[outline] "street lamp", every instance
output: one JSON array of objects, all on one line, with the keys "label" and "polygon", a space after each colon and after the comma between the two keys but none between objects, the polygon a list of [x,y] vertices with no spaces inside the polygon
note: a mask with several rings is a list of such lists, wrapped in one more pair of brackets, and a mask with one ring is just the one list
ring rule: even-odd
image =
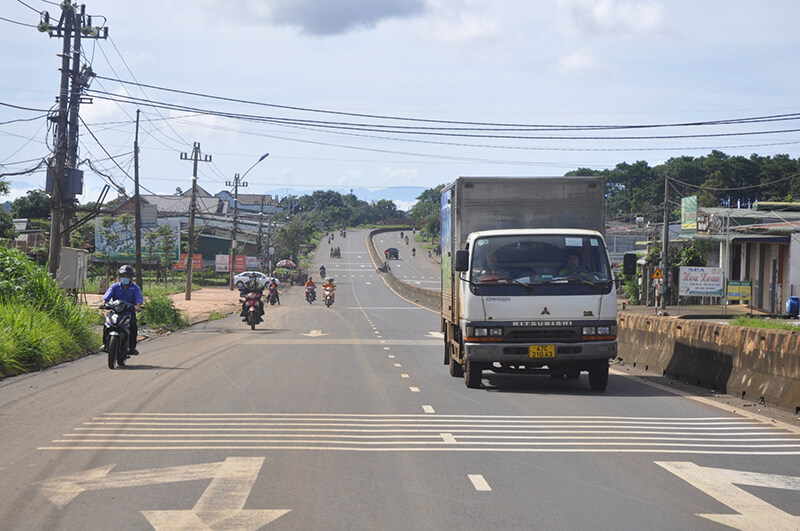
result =
[{"label": "street lamp", "polygon": [[245,171],[243,175],[235,174],[234,182],[225,182],[229,186],[234,185],[234,211],[233,218],[232,237],[230,257],[229,278],[229,289],[233,291],[234,287],[235,264],[237,239],[238,192],[238,186],[246,187],[247,183],[242,181],[247,174],[259,163],[269,156],[269,153],[265,153]]}]

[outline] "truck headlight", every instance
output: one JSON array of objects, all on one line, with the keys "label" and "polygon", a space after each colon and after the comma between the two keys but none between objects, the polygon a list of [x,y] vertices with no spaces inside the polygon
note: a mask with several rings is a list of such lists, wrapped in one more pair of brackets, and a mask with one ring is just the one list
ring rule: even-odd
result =
[{"label": "truck headlight", "polygon": [[599,330],[595,327],[582,327],[582,335],[587,336],[593,336],[597,334],[597,330]]},{"label": "truck headlight", "polygon": [[477,337],[484,337],[488,336],[488,329],[486,328],[475,328],[474,331],[474,336]]},{"label": "truck headlight", "polygon": [[602,326],[604,327],[597,327],[597,334],[600,335],[611,335],[611,327],[607,326]]},{"label": "truck headlight", "polygon": [[501,328],[489,328],[489,335],[495,337],[502,337],[503,335],[503,329]]}]

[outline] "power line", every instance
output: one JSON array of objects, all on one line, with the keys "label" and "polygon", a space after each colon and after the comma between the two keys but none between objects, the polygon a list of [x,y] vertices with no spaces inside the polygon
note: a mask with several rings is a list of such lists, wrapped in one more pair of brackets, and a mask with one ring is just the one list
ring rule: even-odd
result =
[{"label": "power line", "polygon": [[657,124],[609,125],[578,125],[556,124],[526,124],[459,121],[403,117],[383,115],[355,113],[294,106],[281,105],[227,97],[169,88],[118,79],[102,78],[124,84],[131,84],[163,91],[217,100],[289,110],[366,118],[401,121],[448,124],[501,127],[505,129],[517,127],[573,130],[596,129],[625,129],[681,127],[754,123],[800,119],[800,113],[794,113],[764,116],[708,121]]},{"label": "power line", "polygon": [[789,176],[765,183],[740,187],[733,187],[723,188],[711,187],[689,183],[670,177],[670,180],[692,188],[716,191],[737,191],[758,188],[775,184],[798,177],[800,173],[795,173]]},{"label": "power line", "polygon": [[9,19],[4,17],[0,17],[0,20],[11,23],[27,27],[35,28],[38,26],[31,24],[25,23]]}]

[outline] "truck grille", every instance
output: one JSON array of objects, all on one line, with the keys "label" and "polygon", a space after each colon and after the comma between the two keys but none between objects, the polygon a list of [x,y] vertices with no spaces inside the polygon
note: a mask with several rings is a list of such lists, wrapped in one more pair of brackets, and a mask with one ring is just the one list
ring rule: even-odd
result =
[{"label": "truck grille", "polygon": [[558,342],[563,343],[580,342],[580,334],[578,329],[563,328],[561,329],[551,329],[514,329],[507,332],[505,338],[505,342],[534,343],[554,343]]}]

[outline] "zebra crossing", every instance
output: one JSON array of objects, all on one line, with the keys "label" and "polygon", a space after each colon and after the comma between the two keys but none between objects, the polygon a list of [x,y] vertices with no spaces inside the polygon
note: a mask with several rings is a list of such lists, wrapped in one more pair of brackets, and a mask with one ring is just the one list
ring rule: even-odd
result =
[{"label": "zebra crossing", "polygon": [[715,417],[679,418],[588,416],[504,416],[417,414],[406,415],[250,413],[107,413],[84,423],[40,450],[270,450],[382,452],[431,452],[652,453],[736,455],[800,455],[800,436],[787,430],[753,419],[741,417]]}]

